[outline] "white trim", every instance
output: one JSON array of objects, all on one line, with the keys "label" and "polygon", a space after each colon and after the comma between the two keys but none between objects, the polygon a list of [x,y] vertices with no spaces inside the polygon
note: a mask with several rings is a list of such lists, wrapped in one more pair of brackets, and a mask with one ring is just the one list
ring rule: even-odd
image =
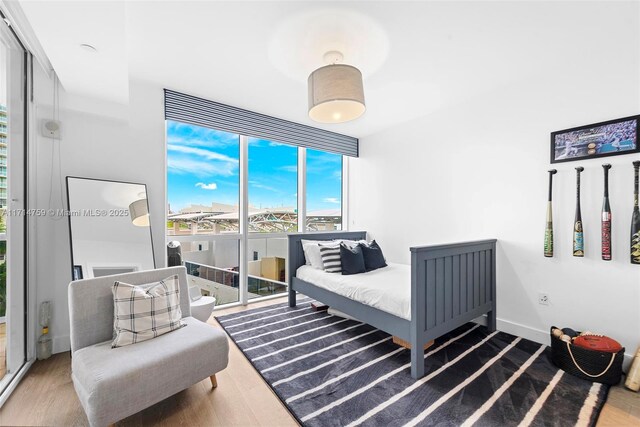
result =
[{"label": "white trim", "polygon": [[[168,236],[167,232],[168,216],[169,205],[168,194],[168,154],[167,145],[168,125],[168,121],[164,120],[165,127],[164,134],[164,181],[163,194],[164,198],[163,215],[163,221],[161,231],[164,241],[162,255],[154,253],[156,266],[157,268],[168,267],[168,257],[166,245],[171,241],[169,237],[179,237],[177,236]],[[153,239],[153,228],[152,231],[152,241]]]},{"label": "white trim", "polygon": [[7,374],[0,382],[0,389],[4,389],[0,395],[0,409],[4,405],[17,386],[24,377],[33,364],[36,359],[30,359],[23,364],[16,374],[10,377]]},{"label": "white trim", "polygon": [[239,265],[239,290],[240,302],[243,306],[248,304],[248,239],[249,220],[248,215],[249,211],[248,192],[248,166],[249,159],[248,155],[249,137],[240,134],[240,151],[239,155],[240,167],[240,176],[239,189],[240,193],[239,210],[239,232],[240,242]]},{"label": "white trim", "polygon": [[48,57],[45,52],[18,1],[14,1],[0,0],[0,7],[5,15],[9,20],[13,29],[16,33],[18,37],[28,51],[36,58],[38,63],[50,78],[53,68]]},{"label": "white trim", "polygon": [[298,206],[297,207],[298,229],[299,232],[306,232],[306,197],[306,147],[298,147],[298,174],[297,197]]},{"label": "white trim", "polygon": [[244,305],[239,302],[234,302],[230,303],[218,305],[217,303],[213,310],[214,312],[217,310],[223,310],[231,308],[238,307]]},{"label": "white trim", "polygon": [[[497,329],[503,332],[509,333],[509,334],[522,337],[531,341],[541,344],[549,345],[550,341],[550,337],[549,332],[541,330],[525,325],[499,318],[497,318]],[[635,354],[624,353],[623,370],[626,370],[629,366]],[[474,319],[474,322],[487,326],[486,315],[481,316],[481,317]]]},{"label": "white trim", "polygon": [[[27,251],[27,308],[27,349],[26,360],[33,360],[36,356],[36,349],[39,325],[37,318],[38,314],[37,305],[37,267],[38,253],[37,248],[38,222],[34,216],[28,216],[27,221],[27,230],[28,234]],[[38,144],[38,125],[35,102],[31,102],[33,85],[27,84],[27,100],[29,100],[27,114],[28,131],[27,140],[27,186],[28,191],[27,208],[37,206],[37,198],[38,166],[37,162]],[[27,77],[29,82],[33,81],[32,66],[27,68]],[[33,62],[33,56],[30,56],[29,65]]]},{"label": "white trim", "polygon": [[349,163],[350,159],[349,156],[342,155],[342,196],[341,205],[342,225],[341,230],[346,231],[350,230],[349,223]]}]

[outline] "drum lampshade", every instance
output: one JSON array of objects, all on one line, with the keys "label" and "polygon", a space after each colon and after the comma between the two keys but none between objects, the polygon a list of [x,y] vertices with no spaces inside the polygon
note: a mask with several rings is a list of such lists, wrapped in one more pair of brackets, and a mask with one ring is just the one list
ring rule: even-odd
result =
[{"label": "drum lampshade", "polygon": [[340,123],[353,120],[361,116],[366,110],[363,87],[362,74],[357,68],[344,64],[332,64],[317,69],[311,73],[308,79],[308,93],[309,115],[312,120],[323,123]]},{"label": "drum lampshade", "polygon": [[149,214],[147,202],[147,199],[140,199],[135,201],[129,205],[129,209],[131,218],[133,224],[140,227],[149,226]]}]

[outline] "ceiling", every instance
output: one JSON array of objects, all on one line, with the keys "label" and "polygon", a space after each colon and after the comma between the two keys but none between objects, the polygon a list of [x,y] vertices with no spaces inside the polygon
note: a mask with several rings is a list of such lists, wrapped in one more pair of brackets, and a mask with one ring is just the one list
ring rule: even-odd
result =
[{"label": "ceiling", "polygon": [[[595,52],[606,51],[608,40],[597,30],[604,22],[619,21],[620,13],[609,19],[612,2],[458,2],[348,2],[300,1],[296,2],[192,1],[52,1],[21,1],[22,7],[64,87],[70,93],[127,104],[131,81],[141,80],[217,101],[358,137],[364,136],[510,84],[542,74],[568,72]],[[344,51],[346,62],[359,67],[363,73],[367,110],[363,117],[353,122],[337,125],[319,125],[308,119],[306,79],[311,70],[323,65],[322,54],[333,49]],[[98,48],[96,53],[87,52],[79,47],[82,42]],[[614,3],[637,13],[637,4]],[[638,18],[630,15],[629,26]],[[623,29],[625,22],[615,25]]]}]

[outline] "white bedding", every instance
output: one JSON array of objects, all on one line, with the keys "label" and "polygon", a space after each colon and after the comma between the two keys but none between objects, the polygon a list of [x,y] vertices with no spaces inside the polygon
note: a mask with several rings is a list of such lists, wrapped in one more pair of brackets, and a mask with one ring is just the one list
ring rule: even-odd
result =
[{"label": "white bedding", "polygon": [[358,302],[368,305],[404,319],[410,320],[411,314],[411,265],[389,263],[387,267],[365,273],[350,275],[343,275],[335,273],[330,273],[316,269],[309,265],[304,265],[298,268],[296,277],[307,282]]}]

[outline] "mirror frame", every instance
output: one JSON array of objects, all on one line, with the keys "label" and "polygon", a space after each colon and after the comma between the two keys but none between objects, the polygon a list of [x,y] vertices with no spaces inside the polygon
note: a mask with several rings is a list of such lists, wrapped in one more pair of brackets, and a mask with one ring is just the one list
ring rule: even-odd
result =
[{"label": "mirror frame", "polygon": [[[114,180],[91,178],[76,176],[66,176],[65,182],[66,184],[67,208],[67,212],[71,212],[69,192],[69,179],[80,179],[90,181],[98,181],[112,183],[126,184],[139,185],[143,186],[147,195],[147,209],[150,213],[149,204],[149,198],[146,184],[134,182]],[[72,216],[68,214],[69,242],[71,261],[71,277],[73,282],[75,275],[74,271],[75,269],[73,247],[73,234],[71,222]],[[152,227],[150,222],[149,227],[149,233],[153,263],[153,268],[156,269],[157,267],[155,256]]]}]

